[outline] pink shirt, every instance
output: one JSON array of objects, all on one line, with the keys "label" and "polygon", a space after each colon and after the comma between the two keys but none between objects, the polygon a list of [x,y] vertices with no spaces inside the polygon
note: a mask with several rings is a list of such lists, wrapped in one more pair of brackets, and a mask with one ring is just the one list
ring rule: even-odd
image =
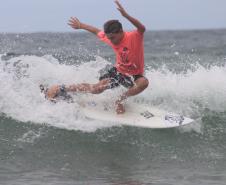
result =
[{"label": "pink shirt", "polygon": [[136,30],[129,32],[124,32],[124,36],[121,42],[117,45],[112,44],[110,40],[107,38],[106,34],[102,31],[97,34],[98,38],[112,47],[116,55],[116,64],[115,66],[120,73],[127,75],[138,75],[138,74],[142,75],[144,72],[144,55],[143,38],[143,34]]}]

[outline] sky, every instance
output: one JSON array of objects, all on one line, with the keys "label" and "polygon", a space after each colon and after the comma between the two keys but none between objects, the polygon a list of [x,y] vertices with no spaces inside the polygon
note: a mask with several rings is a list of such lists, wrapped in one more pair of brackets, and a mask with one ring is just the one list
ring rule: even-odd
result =
[{"label": "sky", "polygon": [[[127,20],[120,15],[113,0],[0,0],[0,32],[44,32],[48,31],[55,32],[61,32],[74,31],[67,25],[68,19],[72,16],[77,16],[82,22],[101,28],[104,22],[110,19],[117,19],[121,21],[125,29],[132,29],[133,27]],[[168,30],[201,29],[205,29],[226,28],[226,0],[120,0],[121,3],[130,15],[138,19],[145,25],[148,30]]]}]

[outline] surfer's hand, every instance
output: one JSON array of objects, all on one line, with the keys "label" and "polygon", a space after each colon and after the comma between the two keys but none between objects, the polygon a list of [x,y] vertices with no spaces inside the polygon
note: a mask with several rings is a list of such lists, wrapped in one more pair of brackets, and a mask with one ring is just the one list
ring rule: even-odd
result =
[{"label": "surfer's hand", "polygon": [[116,6],[117,4],[117,9],[118,9],[122,16],[127,17],[128,15],[128,14],[119,2],[118,0],[115,0]]},{"label": "surfer's hand", "polygon": [[74,17],[71,17],[69,20],[68,25],[75,29],[81,29],[81,23],[78,18]]},{"label": "surfer's hand", "polygon": [[115,102],[116,108],[116,112],[117,114],[121,114],[125,113],[125,109],[123,103],[121,101],[117,101]]}]

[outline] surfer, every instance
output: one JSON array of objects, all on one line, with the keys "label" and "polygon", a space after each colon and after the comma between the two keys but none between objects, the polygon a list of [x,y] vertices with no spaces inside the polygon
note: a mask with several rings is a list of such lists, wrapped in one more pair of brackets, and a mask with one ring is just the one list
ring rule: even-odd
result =
[{"label": "surfer", "polygon": [[120,96],[115,103],[116,107],[116,111],[119,115],[125,112],[124,104],[124,100],[127,98],[138,94],[148,87],[149,81],[144,75],[144,54],[143,39],[145,30],[145,26],[138,20],[129,15],[120,3],[116,0],[115,2],[118,9],[122,16],[131,22],[136,28],[136,30],[128,32],[124,31],[121,23],[117,20],[110,20],[105,23],[103,31],[93,26],[83,23],[79,19],[75,17],[71,17],[68,24],[74,29],[81,29],[85,30],[94,34],[102,41],[106,43],[112,47],[116,55],[116,62],[115,66],[107,70],[105,74],[101,75],[98,83],[94,84],[83,83],[79,84],[65,85],[56,85],[52,86],[46,90],[45,94],[48,99],[53,100],[58,96],[63,93],[72,92],[83,92],[97,94],[101,93],[106,90],[114,88],[121,85],[127,88],[127,91]]}]

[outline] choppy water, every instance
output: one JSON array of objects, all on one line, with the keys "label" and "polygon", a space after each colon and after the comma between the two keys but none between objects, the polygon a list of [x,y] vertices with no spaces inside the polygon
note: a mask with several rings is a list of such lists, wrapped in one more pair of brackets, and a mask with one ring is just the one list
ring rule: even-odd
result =
[{"label": "choppy water", "polygon": [[[149,88],[143,93],[136,97],[131,98],[130,101],[137,101],[154,105],[167,110],[181,113],[198,120],[189,127],[159,130],[120,126],[116,126],[116,123],[108,123],[87,119],[79,109],[79,105],[62,102],[54,105],[44,100],[40,95],[38,85],[41,83],[48,84],[89,82],[94,84],[98,79],[98,71],[108,64],[114,62],[114,55],[111,49],[97,40],[93,35],[81,33],[44,33],[22,34],[0,34],[0,51],[1,55],[0,68],[0,184],[9,185],[41,184],[111,185],[132,185],[155,184],[162,185],[189,184],[226,184],[226,178],[226,60],[226,30],[178,31],[147,32],[145,36],[145,49],[146,75],[150,82]],[[114,98],[116,91],[107,91],[99,96]]]}]

